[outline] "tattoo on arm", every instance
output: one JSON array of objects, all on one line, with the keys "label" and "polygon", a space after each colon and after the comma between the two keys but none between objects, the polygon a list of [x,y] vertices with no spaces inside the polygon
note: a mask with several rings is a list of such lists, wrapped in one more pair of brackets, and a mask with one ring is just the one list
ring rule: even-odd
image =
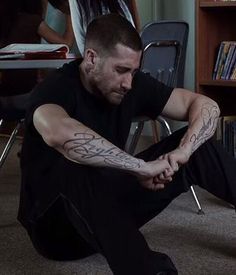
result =
[{"label": "tattoo on arm", "polygon": [[100,166],[107,166],[116,168],[121,169],[127,169],[129,170],[140,167],[140,160],[133,157],[121,150],[115,146],[111,146],[103,137],[98,137],[91,133],[75,133],[73,138],[67,141],[63,144],[63,148],[67,155],[73,160],[79,163],[90,165],[93,164]]},{"label": "tattoo on arm", "polygon": [[195,133],[190,139],[191,142],[192,140],[194,144],[193,148],[193,152],[194,151],[202,144],[211,137],[214,133],[217,126],[218,119],[219,115],[219,110],[217,106],[207,103],[205,104],[204,104],[201,111],[202,121],[202,127],[197,135]]},{"label": "tattoo on arm", "polygon": [[192,152],[193,152],[201,145],[213,135],[217,126],[218,119],[219,115],[219,110],[217,106],[209,103],[205,103],[202,107],[201,112],[202,122],[202,126],[198,134],[192,134],[190,138],[190,142],[193,143]]}]

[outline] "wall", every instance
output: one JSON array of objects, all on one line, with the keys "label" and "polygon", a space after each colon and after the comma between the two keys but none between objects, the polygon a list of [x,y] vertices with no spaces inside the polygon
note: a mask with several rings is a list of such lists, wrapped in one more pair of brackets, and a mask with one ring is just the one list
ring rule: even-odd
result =
[{"label": "wall", "polygon": [[195,28],[195,1],[193,0],[163,0],[162,3],[163,7],[162,8],[162,19],[174,19],[183,20],[189,23],[189,34],[187,52],[186,59],[185,82],[185,88],[187,88],[194,91],[195,83]]},{"label": "wall", "polygon": [[155,20],[155,18],[160,18],[161,14],[160,7],[159,9],[160,4],[160,0],[136,0],[139,16],[140,16],[141,26],[143,26],[147,23],[153,20]]}]

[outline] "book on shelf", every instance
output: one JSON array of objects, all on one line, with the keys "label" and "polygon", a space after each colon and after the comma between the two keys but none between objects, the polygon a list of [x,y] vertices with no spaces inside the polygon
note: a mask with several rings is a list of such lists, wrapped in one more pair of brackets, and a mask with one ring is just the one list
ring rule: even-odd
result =
[{"label": "book on shelf", "polygon": [[236,116],[225,116],[219,118],[218,124],[215,135],[216,140],[218,140],[222,144],[226,151],[232,155],[234,157],[236,157]]},{"label": "book on shelf", "polygon": [[214,68],[213,73],[213,79],[216,79],[216,77],[220,61],[224,45],[225,44],[221,43],[220,44],[218,51],[217,57]]},{"label": "book on shelf", "polygon": [[230,80],[236,80],[236,63],[235,61],[234,66],[231,73],[230,78]]},{"label": "book on shelf", "polygon": [[221,80],[219,79],[228,80],[232,80],[231,76],[232,76],[234,70],[236,59],[236,41],[222,41],[220,44],[213,72],[213,79],[216,80]]},{"label": "book on shelf", "polygon": [[227,76],[230,74],[229,70],[231,62],[233,64],[234,62],[233,58],[236,46],[236,42],[231,42],[229,48],[226,58],[225,63],[223,68],[222,73],[220,77],[222,79],[227,80]]},{"label": "book on shelf", "polygon": [[224,67],[228,52],[230,47],[230,43],[232,42],[228,41],[223,41],[221,43],[222,45],[222,49],[220,53],[218,67],[217,65],[216,71],[216,75],[214,79],[219,80],[221,77]]},{"label": "book on shelf", "polygon": [[73,57],[69,54],[69,47],[65,44],[34,44],[14,43],[16,44],[11,44],[5,47],[0,49],[0,59],[19,59],[17,58],[26,59],[61,59]]},{"label": "book on shelf", "polygon": [[228,67],[226,74],[226,80],[230,80],[230,78],[233,72],[234,67],[236,63],[236,44],[234,50],[234,51]]}]

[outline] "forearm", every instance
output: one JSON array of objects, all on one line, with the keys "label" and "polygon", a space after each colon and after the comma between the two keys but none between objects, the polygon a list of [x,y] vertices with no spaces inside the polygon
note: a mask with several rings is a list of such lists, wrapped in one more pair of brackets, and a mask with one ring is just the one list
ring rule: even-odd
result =
[{"label": "forearm", "polygon": [[53,148],[62,154],[66,158],[79,164],[97,167],[109,167],[125,171],[136,176],[142,185],[146,188],[154,190],[159,189],[160,186],[156,183],[155,177],[162,173],[165,173],[168,182],[173,172],[168,162],[164,160],[157,160],[145,162],[144,160],[136,158],[128,154],[80,122],[68,116],[64,109],[58,105],[52,104],[44,104],[36,109],[33,116],[33,122],[34,126],[47,145]]},{"label": "forearm", "polygon": [[112,167],[124,170],[132,170],[138,169],[143,165],[143,161],[132,156],[126,153],[90,129],[81,124],[78,124],[77,131],[72,131],[69,138],[63,143],[61,147],[63,150],[65,155],[69,158],[82,164],[98,166],[105,166]]},{"label": "forearm", "polygon": [[54,135],[50,134],[51,138],[47,139],[47,136],[44,139],[48,145],[52,146],[61,153],[68,159],[83,165],[86,165],[100,167],[110,167],[126,171],[140,176],[148,174],[146,163],[141,159],[136,158],[128,154],[114,145],[104,138],[99,135],[95,132],[81,123],[75,120],[71,119],[65,119],[61,123],[60,127],[56,131],[55,129]]},{"label": "forearm", "polygon": [[71,23],[70,17],[71,16],[67,15],[66,24],[66,28],[64,33],[62,34],[60,34],[53,29],[44,21],[41,22],[38,28],[38,34],[43,38],[49,43],[65,44],[68,45],[69,48],[71,48],[74,42],[74,35]]},{"label": "forearm", "polygon": [[183,137],[180,143],[180,148],[186,148],[189,152],[191,154],[201,145],[206,141],[213,136],[217,126],[217,122],[220,114],[219,108],[216,102],[204,96],[202,96],[194,100],[189,109],[188,129],[186,133]]}]

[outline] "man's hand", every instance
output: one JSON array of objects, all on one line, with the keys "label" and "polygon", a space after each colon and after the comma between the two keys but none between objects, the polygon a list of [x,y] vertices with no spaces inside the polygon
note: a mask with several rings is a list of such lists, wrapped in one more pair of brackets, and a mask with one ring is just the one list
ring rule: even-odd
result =
[{"label": "man's hand", "polygon": [[178,171],[179,166],[183,165],[183,164],[187,163],[190,157],[191,153],[183,148],[179,147],[174,150],[159,157],[158,159],[163,160],[163,159],[168,161],[170,165],[175,172]]},{"label": "man's hand", "polygon": [[[159,190],[164,188],[166,184],[172,180],[172,176],[174,172],[167,160],[163,159],[162,160],[156,159],[158,160],[147,162],[147,164],[150,171],[150,172],[148,176],[138,176],[139,181],[141,185],[145,188],[155,191]],[[161,175],[163,175],[163,179],[160,179]]]},{"label": "man's hand", "polygon": [[[184,146],[180,147],[179,147],[172,151],[163,155],[158,158],[160,160],[167,160],[170,165],[174,173],[178,171],[180,167],[181,166],[186,163],[187,163],[191,155],[191,148],[183,147]],[[166,177],[165,173],[163,173],[159,175],[159,180],[165,180],[166,178]]]}]

